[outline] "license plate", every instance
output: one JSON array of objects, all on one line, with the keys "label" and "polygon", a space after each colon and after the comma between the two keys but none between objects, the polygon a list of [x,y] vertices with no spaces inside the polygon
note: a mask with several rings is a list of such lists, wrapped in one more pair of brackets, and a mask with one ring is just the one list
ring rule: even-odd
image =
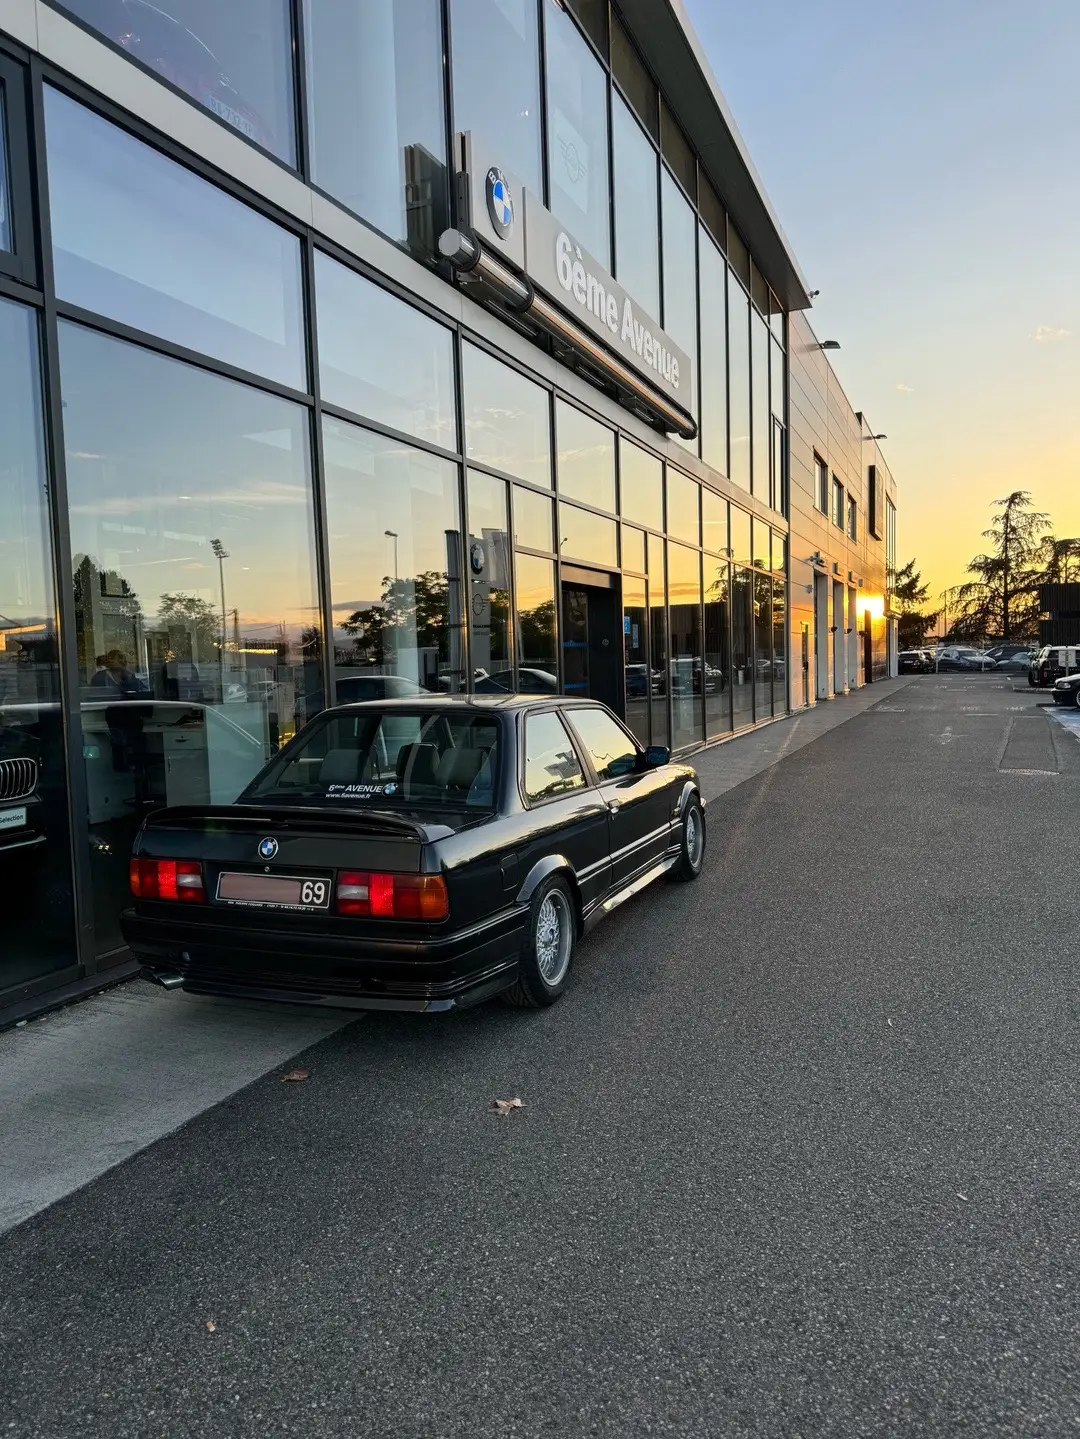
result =
[{"label": "license plate", "polygon": [[17,808],[0,810],[0,830],[14,829],[25,827],[27,823],[27,810],[26,806]]},{"label": "license plate", "polygon": [[293,876],[227,872],[218,875],[217,902],[232,905],[290,910],[325,910],[329,908],[332,886],[331,877]]}]

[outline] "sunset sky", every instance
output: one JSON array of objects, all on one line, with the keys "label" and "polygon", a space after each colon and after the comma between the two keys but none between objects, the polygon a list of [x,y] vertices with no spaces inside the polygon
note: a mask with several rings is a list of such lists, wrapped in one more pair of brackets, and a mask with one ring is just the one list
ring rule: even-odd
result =
[{"label": "sunset sky", "polygon": [[821,288],[810,318],[818,335],[843,345],[832,359],[850,400],[888,440],[883,447],[899,487],[899,560],[915,556],[934,594],[963,580],[967,560],[981,549],[991,501],[1015,489],[1029,489],[1059,536],[1080,536],[1080,0],[907,0],[901,5],[851,0],[683,0],[811,288]]}]

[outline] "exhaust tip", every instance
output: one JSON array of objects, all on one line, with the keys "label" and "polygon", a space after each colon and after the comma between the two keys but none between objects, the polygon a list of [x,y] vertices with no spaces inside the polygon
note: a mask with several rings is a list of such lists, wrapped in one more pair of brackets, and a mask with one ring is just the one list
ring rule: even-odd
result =
[{"label": "exhaust tip", "polygon": [[181,988],[184,983],[184,976],[177,972],[157,970],[145,967],[140,971],[140,977],[167,990]]}]

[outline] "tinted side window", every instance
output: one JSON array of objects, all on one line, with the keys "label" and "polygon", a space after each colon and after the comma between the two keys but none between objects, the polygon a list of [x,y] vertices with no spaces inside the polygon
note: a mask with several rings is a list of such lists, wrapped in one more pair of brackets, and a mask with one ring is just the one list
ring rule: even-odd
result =
[{"label": "tinted side window", "polygon": [[573,709],[570,714],[571,723],[588,754],[600,779],[611,779],[631,773],[636,767],[638,750],[630,737],[612,717],[599,708]]},{"label": "tinted side window", "polygon": [[586,783],[584,775],[568,734],[558,714],[553,711],[529,716],[526,722],[525,765],[525,790],[528,800],[537,801],[584,788]]}]

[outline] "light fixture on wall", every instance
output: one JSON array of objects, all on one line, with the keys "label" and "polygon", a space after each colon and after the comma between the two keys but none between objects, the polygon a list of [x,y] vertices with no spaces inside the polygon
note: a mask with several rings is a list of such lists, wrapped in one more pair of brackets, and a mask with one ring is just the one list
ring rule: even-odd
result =
[{"label": "light fixture on wall", "polygon": [[823,351],[833,351],[838,350],[842,347],[839,342],[834,340],[827,340],[818,342],[816,348]]},{"label": "light fixture on wall", "polygon": [[864,442],[873,441],[873,442],[886,440],[889,437],[883,433],[873,434],[863,437]]}]

